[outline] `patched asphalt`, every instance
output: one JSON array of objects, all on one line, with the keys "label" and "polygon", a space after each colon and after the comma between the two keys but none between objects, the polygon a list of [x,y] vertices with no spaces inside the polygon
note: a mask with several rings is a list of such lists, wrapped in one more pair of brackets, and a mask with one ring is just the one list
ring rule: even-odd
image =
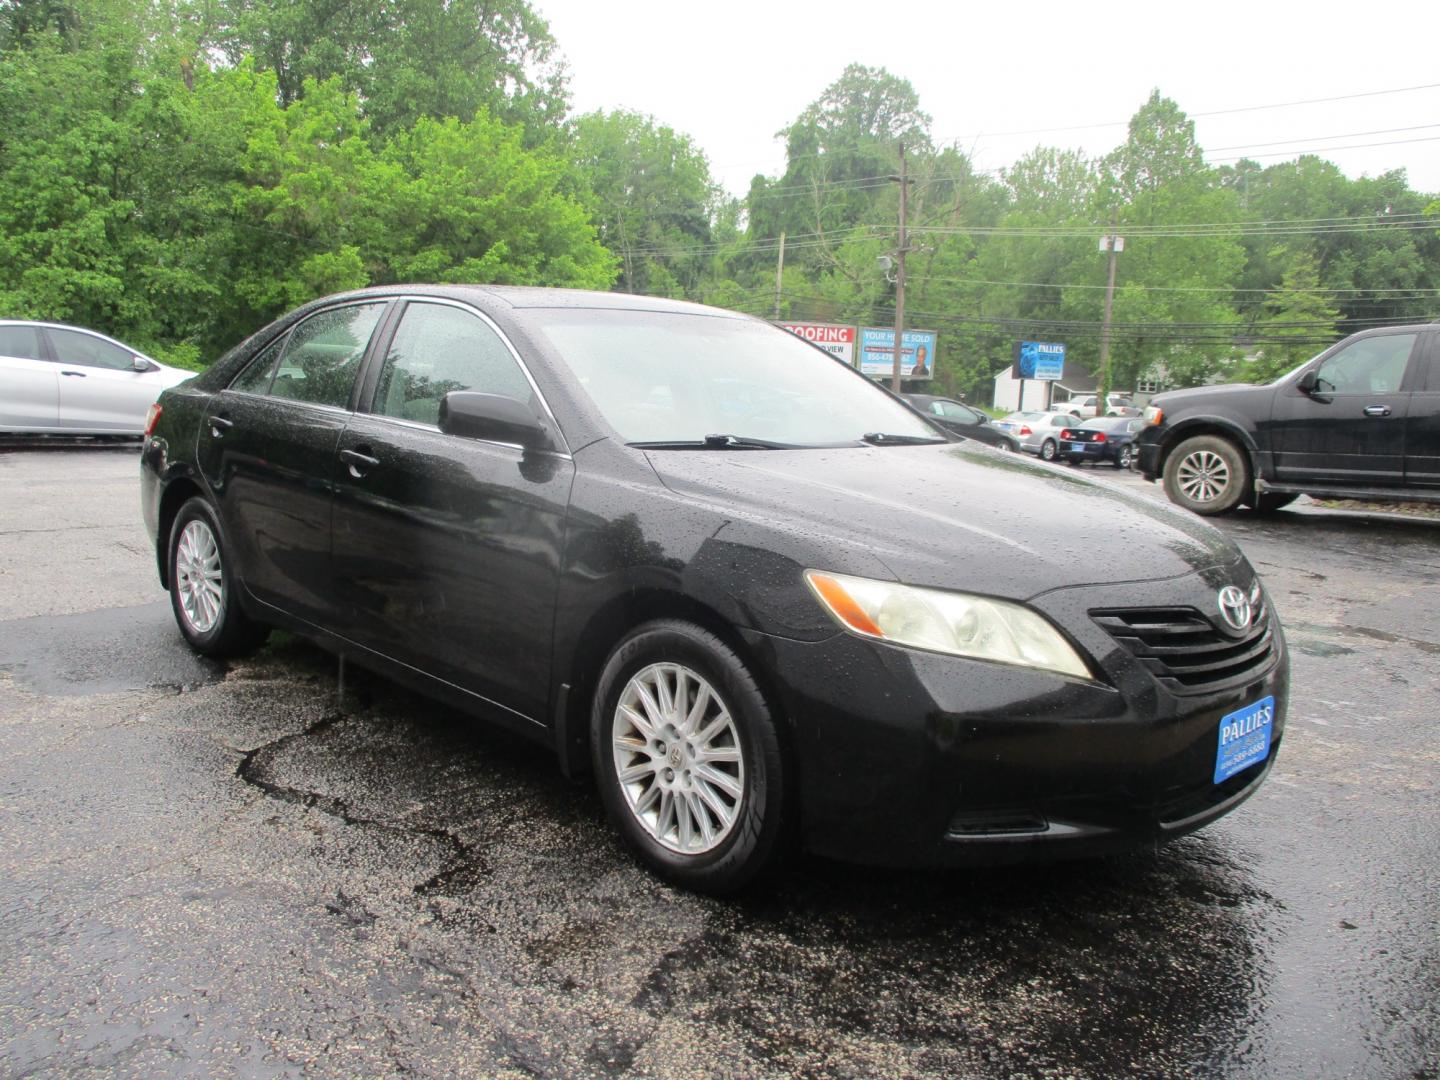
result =
[{"label": "patched asphalt", "polygon": [[[290,637],[230,666],[195,659],[181,643],[139,527],[133,451],[0,454],[0,895],[0,1075],[253,1076],[700,1076],[1436,1076],[1440,1064],[1440,585],[1440,524],[1302,511],[1225,522],[1265,578],[1293,648],[1294,694],[1285,742],[1268,785],[1231,817],[1159,851],[1050,867],[937,874],[877,872],[798,857],[768,890],[730,902],[694,896],[657,882],[623,852],[589,787],[563,780],[547,753],[352,668],[342,700],[333,658]],[[82,556],[110,567],[102,581],[54,583]]]}]

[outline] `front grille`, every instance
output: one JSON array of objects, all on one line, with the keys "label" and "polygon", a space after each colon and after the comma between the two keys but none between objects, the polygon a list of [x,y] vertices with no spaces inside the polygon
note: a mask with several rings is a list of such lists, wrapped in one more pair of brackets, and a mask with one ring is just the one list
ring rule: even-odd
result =
[{"label": "front grille", "polygon": [[1220,631],[1205,615],[1193,608],[1146,608],[1092,611],[1092,618],[1129,652],[1166,688],[1177,694],[1196,694],[1226,689],[1242,683],[1267,670],[1274,658],[1274,635],[1263,598],[1255,606],[1250,628],[1244,636],[1234,637]]}]

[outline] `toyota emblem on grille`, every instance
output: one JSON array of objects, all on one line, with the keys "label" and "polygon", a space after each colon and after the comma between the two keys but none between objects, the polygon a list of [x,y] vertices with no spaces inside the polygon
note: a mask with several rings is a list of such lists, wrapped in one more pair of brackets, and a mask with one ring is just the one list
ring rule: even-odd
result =
[{"label": "toyota emblem on grille", "polygon": [[1218,594],[1219,612],[1229,627],[1236,631],[1243,631],[1249,627],[1252,616],[1250,601],[1242,590],[1232,584],[1221,589]]}]

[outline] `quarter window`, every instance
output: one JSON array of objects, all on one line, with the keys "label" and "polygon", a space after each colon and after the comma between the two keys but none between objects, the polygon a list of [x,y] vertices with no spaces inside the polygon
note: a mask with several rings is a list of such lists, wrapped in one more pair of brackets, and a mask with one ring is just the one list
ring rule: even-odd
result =
[{"label": "quarter window", "polygon": [[358,370],[371,335],[386,305],[382,302],[346,306],[319,312],[300,323],[290,335],[271,383],[269,393],[274,397],[342,408],[347,407]]},{"label": "quarter window", "polygon": [[231,384],[231,389],[258,394],[268,393],[284,340],[283,336],[259,354],[241,373]]},{"label": "quarter window", "polygon": [[1344,394],[1386,394],[1399,392],[1416,336],[1412,333],[1381,336],[1359,340],[1325,360],[1317,371],[1316,390],[1321,393]]},{"label": "quarter window", "polygon": [[61,364],[118,370],[131,369],[136,354],[122,346],[91,335],[69,330],[51,329],[46,330]]},{"label": "quarter window", "polygon": [[0,326],[0,356],[38,360],[42,359],[37,331],[34,327],[28,326],[12,325],[8,326]]},{"label": "quarter window", "polygon": [[530,385],[518,363],[498,334],[474,314],[446,305],[412,302],[406,309],[387,354],[375,395],[374,413],[434,425],[438,423],[441,398],[450,391],[467,390],[506,396],[529,404],[533,396]]}]

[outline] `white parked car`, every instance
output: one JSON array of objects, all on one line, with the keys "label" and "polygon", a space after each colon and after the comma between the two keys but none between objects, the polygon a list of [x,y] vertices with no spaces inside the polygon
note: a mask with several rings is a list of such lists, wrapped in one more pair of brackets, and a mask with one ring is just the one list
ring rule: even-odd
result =
[{"label": "white parked car", "polygon": [[94,331],[52,323],[0,320],[0,433],[142,435],[149,408],[163,390],[191,378],[193,372],[163,365],[122,343]]},{"label": "white parked car", "polygon": [[[1055,407],[1084,419],[1095,418],[1098,395],[1092,394],[1080,396]],[[1112,392],[1107,395],[1108,407],[1105,415],[1128,416],[1140,416],[1140,410],[1135,407],[1130,396],[1122,392]]]}]

